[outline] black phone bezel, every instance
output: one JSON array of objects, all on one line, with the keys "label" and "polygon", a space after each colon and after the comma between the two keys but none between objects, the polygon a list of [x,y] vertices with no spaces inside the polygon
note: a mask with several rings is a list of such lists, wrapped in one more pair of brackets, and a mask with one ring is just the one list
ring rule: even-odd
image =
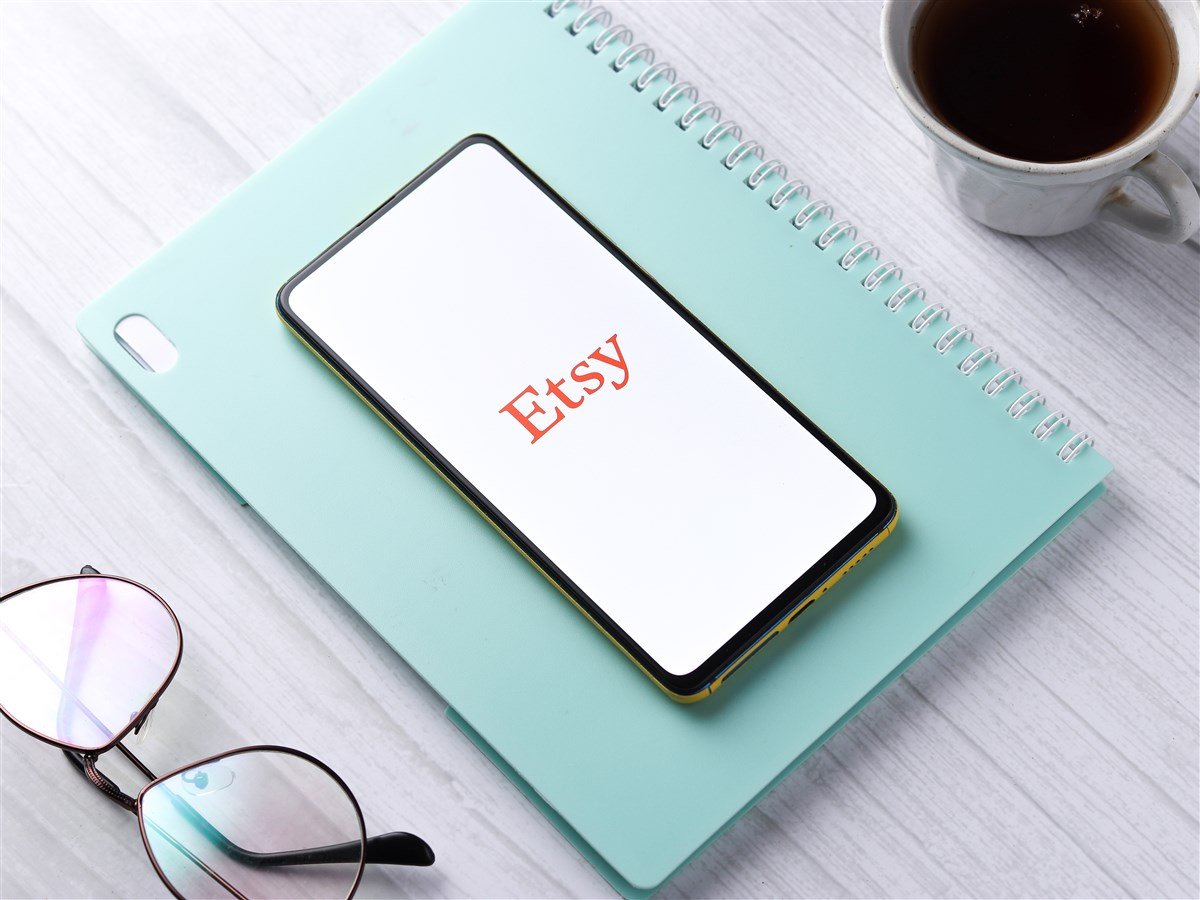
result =
[{"label": "black phone bezel", "polygon": [[[690,312],[681,303],[499,141],[487,134],[473,134],[457,143],[284,283],[276,297],[277,312],[284,323],[388,422],[433,467],[654,679],[671,693],[684,697],[698,696],[801,605],[889,526],[896,514],[896,502],[888,490]],[[468,480],[318,336],[290,307],[289,296],[297,285],[466,148],[479,143],[490,145],[742,372],[859,477],[872,491],[876,501],[870,514],[690,674],[679,675],[667,671],[650,656]]]}]

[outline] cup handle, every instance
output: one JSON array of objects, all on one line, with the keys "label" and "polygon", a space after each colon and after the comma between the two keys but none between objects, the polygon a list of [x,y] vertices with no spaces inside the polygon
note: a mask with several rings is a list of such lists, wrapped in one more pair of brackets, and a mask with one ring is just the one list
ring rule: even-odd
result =
[{"label": "cup handle", "polygon": [[1164,243],[1183,243],[1200,227],[1200,196],[1195,185],[1176,162],[1155,150],[1131,168],[1124,175],[1138,178],[1147,183],[1161,198],[1167,209],[1165,214],[1155,210],[1134,198],[1120,186],[1113,188],[1098,214],[1101,220],[1114,223],[1152,240]]}]

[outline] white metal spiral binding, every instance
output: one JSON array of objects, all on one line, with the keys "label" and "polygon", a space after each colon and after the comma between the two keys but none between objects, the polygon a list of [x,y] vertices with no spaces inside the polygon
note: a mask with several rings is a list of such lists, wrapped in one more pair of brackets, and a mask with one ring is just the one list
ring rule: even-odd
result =
[{"label": "white metal spiral binding", "polygon": [[[903,270],[895,263],[890,261],[876,266],[862,281],[863,286],[869,291],[873,291],[885,280],[890,276],[894,276],[899,281],[903,281]],[[874,256],[878,260],[878,252]]]},{"label": "white metal spiral binding", "polygon": [[989,346],[983,346],[976,349],[966,356],[958,366],[959,371],[964,375],[969,377],[981,366],[987,362],[998,362],[1000,355]]},{"label": "white metal spiral binding", "polygon": [[1042,392],[1036,389],[1029,389],[1009,406],[1007,411],[1014,419],[1018,419],[1029,411],[1035,404],[1044,403]]},{"label": "white metal spiral binding", "polygon": [[604,7],[598,5],[582,11],[570,25],[570,30],[573,35],[577,35],[594,22],[606,26],[610,25],[612,21],[612,14]]},{"label": "white metal spiral binding", "polygon": [[853,241],[857,235],[857,227],[851,224],[849,220],[842,219],[831,224],[817,237],[816,244],[820,249],[825,250],[830,246],[840,237],[844,235]]},{"label": "white metal spiral binding", "polygon": [[870,258],[878,260],[880,250],[871,240],[863,240],[853,245],[843,256],[839,262],[839,266],[844,270],[848,271],[864,258]]},{"label": "white metal spiral binding", "polygon": [[818,215],[825,214],[831,219],[833,215],[833,206],[823,201],[811,200],[800,209],[793,218],[791,224],[798,230],[804,229],[810,221]]},{"label": "white metal spiral binding", "polygon": [[[820,215],[828,222],[814,242],[823,251],[842,241],[852,244],[838,259],[840,268],[848,272],[867,258],[876,263],[860,282],[869,293],[888,281],[899,284],[883,303],[889,311],[896,312],[913,300],[922,305],[919,313],[907,324],[919,334],[940,318],[950,322],[949,309],[940,302],[926,303],[926,290],[914,281],[904,282],[902,269],[894,262],[879,263],[880,249],[872,240],[857,240],[857,228],[846,220],[835,220],[831,204],[811,198],[808,185],[801,179],[788,180],[788,169],[781,159],[767,158],[760,142],[745,137],[742,128],[734,121],[722,118],[721,110],[712,101],[702,99],[695,85],[679,79],[673,66],[657,60],[655,50],[644,42],[636,42],[631,28],[613,22],[612,12],[590,0],[554,0],[542,9],[552,19],[571,9],[575,11],[564,31],[574,38],[591,29],[599,29],[586,45],[597,56],[615,44],[624,44],[608,65],[618,74],[640,61],[643,67],[631,87],[642,93],[659,78],[668,83],[653,105],[663,112],[683,97],[692,103],[675,122],[685,132],[703,118],[710,123],[698,144],[709,151],[724,141],[730,148],[721,161],[732,172],[752,157],[759,160],[743,181],[751,190],[778,181],[767,201],[772,210],[783,210],[796,197],[803,203],[789,215],[792,226],[802,231]],[[969,378],[987,364],[999,365],[999,354],[990,346],[973,347],[955,368]],[[947,356],[958,344],[973,344],[973,332],[963,324],[949,326],[933,345],[936,352]],[[987,397],[994,397],[1011,385],[1023,386],[1024,377],[1011,365],[993,374],[981,389]],[[1061,429],[1070,429],[1070,419],[1060,410],[1045,416],[1031,432],[1035,439],[1044,442]],[[1075,432],[1055,453],[1061,461],[1068,464],[1095,441],[1086,431]],[[1005,409],[1016,420],[1024,415],[1035,405],[1046,403],[1041,391],[1028,388]]]},{"label": "white metal spiral binding", "polygon": [[968,342],[973,341],[973,331],[963,324],[951,326],[935,343],[935,349],[940,355],[945,355],[958,343],[964,340]]},{"label": "white metal spiral binding", "polygon": [[793,196],[798,194],[806,200],[810,199],[810,190],[807,184],[800,179],[793,179],[783,183],[775,192],[768,201],[772,209],[780,209]]},{"label": "white metal spiral binding", "polygon": [[599,54],[611,43],[615,41],[622,41],[627,44],[631,44],[634,36],[632,30],[620,23],[609,27],[600,32],[589,46],[594,54]]},{"label": "white metal spiral binding", "polygon": [[635,89],[642,92],[654,81],[661,77],[673,83],[676,77],[676,70],[665,62],[658,62],[647,66],[634,82]]},{"label": "white metal spiral binding", "polygon": [[915,282],[908,282],[900,286],[885,302],[885,306],[889,311],[896,312],[912,298],[922,303],[926,297],[925,289]]},{"label": "white metal spiral binding", "polygon": [[723,161],[723,165],[728,169],[732,170],[748,155],[752,155],[756,156],[761,160],[764,155],[762,147],[756,140],[748,139],[740,142],[730,151]]},{"label": "white metal spiral binding", "polygon": [[1061,411],[1056,411],[1051,413],[1035,426],[1032,433],[1037,440],[1045,442],[1059,427],[1070,427],[1070,419]]},{"label": "white metal spiral binding", "polygon": [[656,102],[656,106],[661,110],[666,110],[679,96],[687,96],[695,103],[699,102],[699,92],[696,87],[685,81],[680,81],[673,84],[666,89]]},{"label": "white metal spiral binding", "polygon": [[928,305],[910,322],[910,326],[915,333],[921,333],[933,322],[939,319],[949,320],[949,312],[947,307],[939,301]]},{"label": "white metal spiral binding", "polygon": [[1071,437],[1056,454],[1063,462],[1068,463],[1074,459],[1087,446],[1094,446],[1094,438],[1084,431],[1080,431]]},{"label": "white metal spiral binding", "polygon": [[746,179],[747,186],[752,190],[757,189],[766,178],[773,173],[777,173],[782,180],[787,178],[787,168],[779,159],[771,159],[760,164]]},{"label": "white metal spiral binding", "polygon": [[632,43],[614,57],[611,67],[616,72],[622,71],[639,58],[643,58],[649,64],[654,62],[655,56],[654,50],[645,43]]},{"label": "white metal spiral binding", "polygon": [[693,104],[681,117],[677,123],[681,130],[687,131],[703,116],[707,113],[714,121],[720,119],[721,111],[712,100],[702,100]]},{"label": "white metal spiral binding", "polygon": [[1023,377],[1016,368],[1011,366],[1002,370],[992,377],[983,387],[983,392],[990,397],[997,394],[1011,383],[1017,386],[1023,384]]},{"label": "white metal spiral binding", "polygon": [[701,139],[701,146],[705,149],[710,149],[723,137],[727,134],[732,135],[735,140],[741,140],[742,135],[742,131],[741,127],[731,120],[714,124]]}]

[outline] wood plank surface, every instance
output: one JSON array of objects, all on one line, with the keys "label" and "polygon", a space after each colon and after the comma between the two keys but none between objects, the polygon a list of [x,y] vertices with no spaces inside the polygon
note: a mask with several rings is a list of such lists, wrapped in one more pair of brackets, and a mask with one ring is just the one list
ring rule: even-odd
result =
[{"label": "wood plank surface", "polygon": [[[661,896],[908,897],[1195,897],[1198,893],[1198,622],[1197,515],[1200,352],[1200,246],[1159,247],[1108,225],[1039,241],[996,234],[965,220],[937,190],[918,133],[892,94],[879,58],[877,2],[609,3],[622,20],[827,198],[924,284],[1092,432],[1116,467],[1108,495],[667,887]],[[177,3],[7,3],[0,10],[0,147],[2,358],[0,365],[0,573],[4,589],[90,564],[158,586],[181,615],[188,641],[183,666],[138,753],[156,770],[243,743],[278,742],[311,750],[343,774],[362,801],[370,830],[417,830],[439,851],[434,869],[367,874],[362,896],[610,896],[608,885],[443,716],[443,703],[249,511],[239,507],[83,346],[72,324],[78,311],[279,153],[454,11],[456,3]],[[89,789],[58,755],[4,723],[0,728],[0,897],[165,897],[142,851],[133,819]],[[1195,109],[1166,147],[1197,178],[1200,118]],[[131,787],[137,774],[117,764],[114,771]]]}]

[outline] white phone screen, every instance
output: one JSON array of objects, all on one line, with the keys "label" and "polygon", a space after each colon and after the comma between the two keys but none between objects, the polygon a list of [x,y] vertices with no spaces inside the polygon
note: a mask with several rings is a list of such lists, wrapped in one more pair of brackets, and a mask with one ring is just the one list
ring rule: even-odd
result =
[{"label": "white phone screen", "polygon": [[871,487],[640,278],[492,145],[473,142],[291,288],[290,310],[563,574],[669,674],[692,673],[872,513],[877,499]]}]

